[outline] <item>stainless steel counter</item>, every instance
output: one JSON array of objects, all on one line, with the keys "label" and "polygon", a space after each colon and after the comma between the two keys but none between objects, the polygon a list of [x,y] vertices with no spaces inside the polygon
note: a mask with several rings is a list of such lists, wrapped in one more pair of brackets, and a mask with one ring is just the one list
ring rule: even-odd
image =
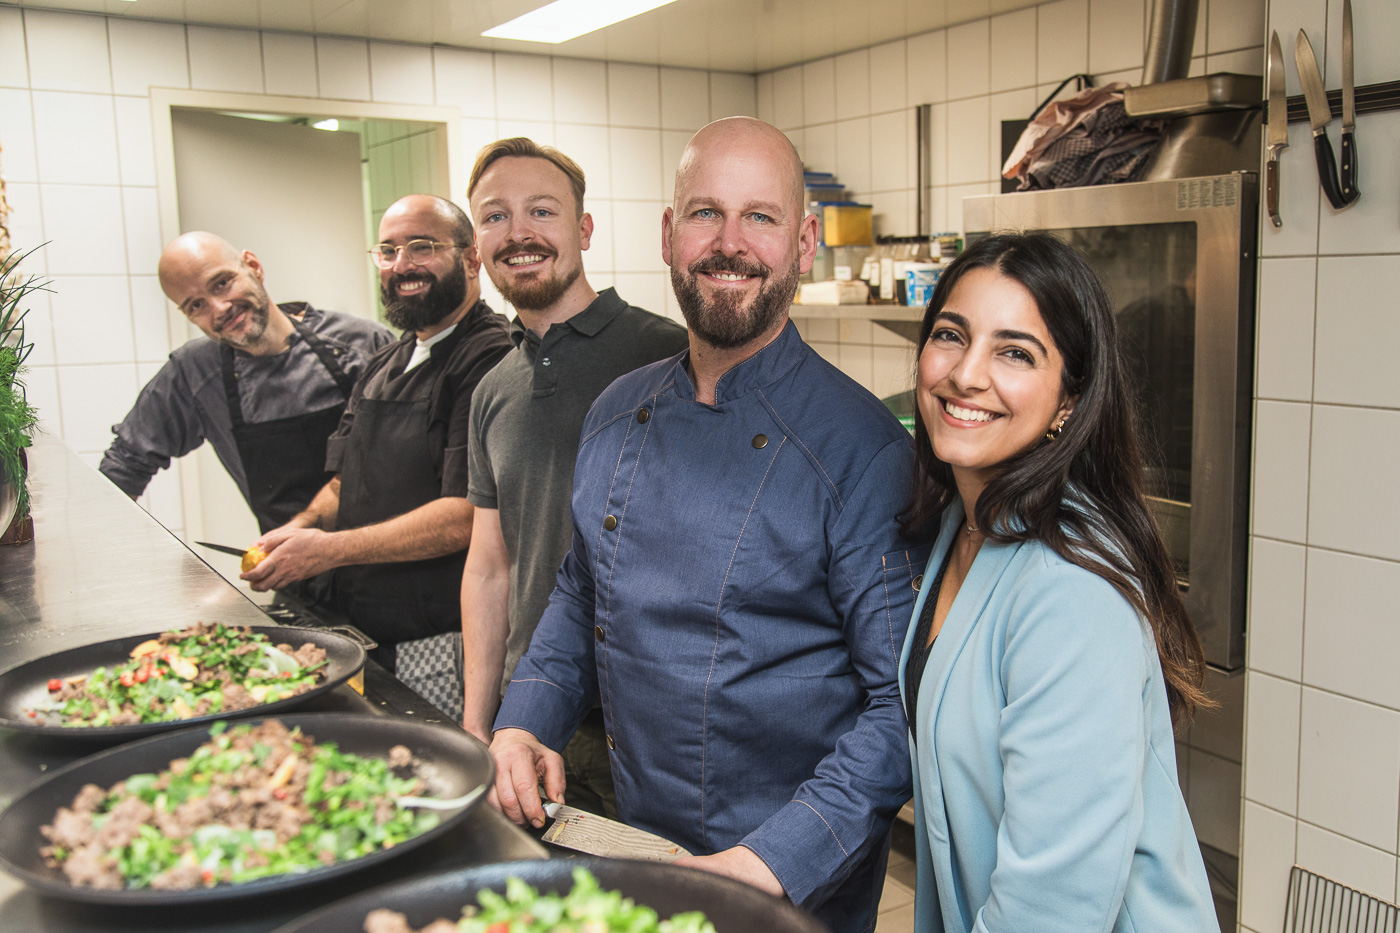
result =
[{"label": "stainless steel counter", "polygon": [[[202,619],[240,625],[269,625],[266,615],[125,495],[56,440],[40,438],[28,455],[35,527],[34,542],[0,548],[0,671],[58,651],[126,635],[182,627]],[[0,930],[88,933],[99,931],[211,931],[215,933],[262,933],[350,893],[415,874],[491,862],[548,857],[544,846],[493,810],[481,806],[462,828],[368,875],[355,874],[291,892],[196,909],[97,908],[41,896],[0,872]],[[49,770],[97,750],[93,746],[59,738],[38,737],[0,728],[0,809]],[[437,713],[371,661],[365,670],[365,697],[344,686],[302,707],[306,710],[350,711],[433,720]]]}]

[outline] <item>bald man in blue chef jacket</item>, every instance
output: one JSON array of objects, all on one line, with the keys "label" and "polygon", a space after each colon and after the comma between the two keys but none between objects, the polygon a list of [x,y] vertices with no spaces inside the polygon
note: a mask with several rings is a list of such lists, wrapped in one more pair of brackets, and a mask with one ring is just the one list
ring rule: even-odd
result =
[{"label": "bald man in blue chef jacket", "polygon": [[675,840],[698,855],[680,863],[740,879],[810,909],[837,933],[874,929],[894,814],[910,793],[907,729],[896,686],[897,659],[915,597],[914,578],[927,556],[898,535],[896,516],[905,504],[913,460],[911,438],[880,402],[809,349],[787,317],[799,276],[811,267],[817,243],[816,219],[804,214],[802,163],[782,132],[751,118],[729,118],[702,128],[682,155],[673,204],[662,217],[662,249],[689,332],[689,350],[619,378],[594,403],[582,432],[572,496],[573,539],[550,603],[503,699],[493,737],[499,805],[513,820],[543,825],[538,779],[553,800],[565,794],[560,751],[595,701],[601,700],[621,820]]}]

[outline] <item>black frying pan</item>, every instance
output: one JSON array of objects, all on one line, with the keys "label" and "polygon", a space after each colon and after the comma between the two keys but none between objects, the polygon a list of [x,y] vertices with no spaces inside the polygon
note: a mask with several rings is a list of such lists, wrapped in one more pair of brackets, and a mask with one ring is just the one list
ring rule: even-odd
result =
[{"label": "black frying pan", "polygon": [[274,645],[286,643],[298,648],[309,641],[327,651],[326,678],[304,694],[246,709],[166,722],[94,727],[63,727],[58,713],[43,713],[31,718],[26,711],[49,703],[48,681],[88,673],[102,666],[111,667],[129,660],[130,651],[142,642],[159,637],[160,632],[136,635],[71,649],[31,661],[0,674],[0,727],[63,738],[112,744],[220,719],[259,716],[288,709],[329,691],[350,678],[363,667],[367,656],[362,646],[344,636],[319,629],[253,626],[252,631],[265,635]]},{"label": "black frying pan", "polygon": [[662,920],[682,911],[702,910],[720,933],[826,933],[827,928],[807,912],[740,882],[704,872],[662,863],[599,858],[571,859],[524,861],[473,867],[384,886],[338,902],[280,928],[276,933],[362,933],[365,916],[373,909],[385,908],[403,913],[416,930],[441,917],[456,922],[464,905],[477,903],[476,893],[486,887],[503,894],[507,877],[516,876],[542,892],[564,893],[573,886],[572,872],[575,867],[589,868],[604,889],[618,890],[640,904],[654,908]]},{"label": "black frying pan", "polygon": [[[179,891],[143,889],[99,890],[71,885],[60,869],[47,867],[38,851],[46,842],[38,829],[51,821],[59,808],[69,806],[80,789],[89,782],[107,788],[131,775],[158,771],[174,759],[187,756],[208,739],[208,728],[194,728],[142,740],[94,754],[60,769],[13,801],[0,816],[0,868],[46,894],[99,904],[128,905],[187,904],[252,897],[313,883],[376,865],[419,846],[458,825],[485,795],[456,810],[439,811],[440,825],[393,848],[302,873],[263,878],[241,884],[222,884]],[[486,747],[460,729],[363,714],[312,713],[278,717],[289,729],[297,726],[320,742],[335,741],[343,751],[385,759],[391,746],[406,745],[426,766],[422,771],[431,795],[452,799],[494,781],[494,766]]]}]

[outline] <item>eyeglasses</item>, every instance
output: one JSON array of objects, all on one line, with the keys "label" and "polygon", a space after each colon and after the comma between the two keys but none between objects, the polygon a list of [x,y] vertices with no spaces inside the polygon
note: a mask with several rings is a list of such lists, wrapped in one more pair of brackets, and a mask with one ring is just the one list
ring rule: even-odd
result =
[{"label": "eyeglasses", "polygon": [[452,249],[461,247],[455,244],[422,239],[415,239],[402,246],[394,246],[386,243],[380,244],[367,251],[377,266],[387,269],[395,265],[400,252],[404,253],[411,264],[422,265],[430,261],[438,248]]}]

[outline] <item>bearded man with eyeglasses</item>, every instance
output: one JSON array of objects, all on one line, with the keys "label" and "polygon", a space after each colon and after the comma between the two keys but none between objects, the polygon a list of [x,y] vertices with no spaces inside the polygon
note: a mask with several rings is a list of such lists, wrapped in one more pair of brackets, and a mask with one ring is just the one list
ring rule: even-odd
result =
[{"label": "bearded man with eyeglasses", "polygon": [[268,590],[333,569],[329,604],[380,644],[373,656],[430,699],[459,716],[460,677],[452,664],[460,662],[460,585],[474,511],[466,497],[468,424],[472,394],[483,376],[512,348],[507,321],[480,299],[480,263],[469,218],[455,203],[430,195],[409,195],[392,204],[380,220],[380,242],[368,252],[379,270],[386,320],[405,331],[401,339],[373,356],[329,442],[326,467],[336,474],[302,513],[257,541],[268,557],[243,577],[256,590]]}]

